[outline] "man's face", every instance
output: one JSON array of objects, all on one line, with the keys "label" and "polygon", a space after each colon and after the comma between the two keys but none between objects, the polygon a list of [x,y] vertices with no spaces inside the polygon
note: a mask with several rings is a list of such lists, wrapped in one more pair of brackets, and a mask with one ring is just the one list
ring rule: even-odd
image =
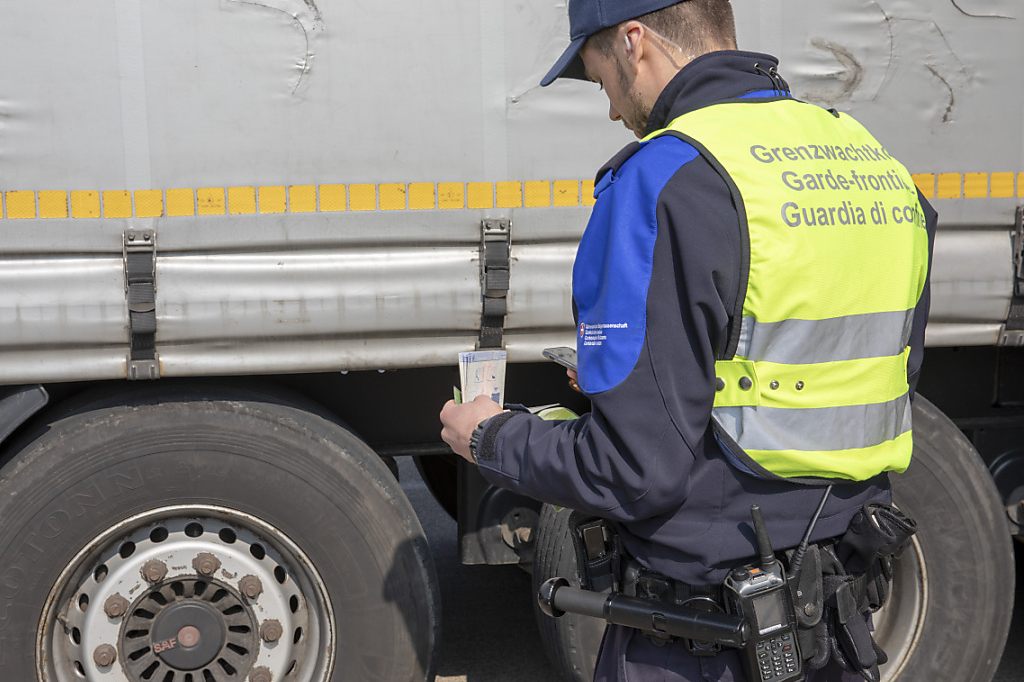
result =
[{"label": "man's face", "polygon": [[639,138],[644,137],[650,113],[649,108],[644,105],[640,96],[635,87],[636,75],[625,53],[625,39],[621,50],[615,44],[609,55],[587,43],[580,52],[589,79],[599,84],[610,102],[609,116],[612,121],[620,121]]}]

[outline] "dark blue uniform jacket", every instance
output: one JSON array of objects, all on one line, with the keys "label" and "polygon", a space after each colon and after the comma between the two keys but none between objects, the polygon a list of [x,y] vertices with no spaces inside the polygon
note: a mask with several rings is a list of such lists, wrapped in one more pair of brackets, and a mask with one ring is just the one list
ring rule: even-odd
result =
[{"label": "dark blue uniform jacket", "polygon": [[[755,551],[749,526],[751,504],[759,504],[764,513],[776,549],[798,545],[824,489],[759,479],[732,467],[709,426],[714,397],[716,353],[724,346],[743,271],[739,219],[726,182],[692,146],[672,136],[625,147],[598,175],[594,213],[579,248],[573,274],[573,296],[578,318],[581,387],[592,402],[592,413],[572,422],[546,422],[524,413],[498,415],[487,423],[477,453],[482,474],[494,484],[543,501],[585,511],[618,522],[627,549],[647,567],[692,584],[719,584],[728,569],[752,559]],[[649,121],[649,132],[661,128],[683,113],[731,98],[775,96],[780,85],[762,73],[778,62],[768,55],[731,51],[706,54],[683,69],[660,95]],[[854,512],[867,502],[890,500],[890,480],[883,474],[867,482],[837,486],[817,525],[815,539],[843,534]],[[912,387],[920,370],[929,299],[927,286],[915,316],[910,367]],[[930,235],[934,235],[936,214],[922,197]]]}]

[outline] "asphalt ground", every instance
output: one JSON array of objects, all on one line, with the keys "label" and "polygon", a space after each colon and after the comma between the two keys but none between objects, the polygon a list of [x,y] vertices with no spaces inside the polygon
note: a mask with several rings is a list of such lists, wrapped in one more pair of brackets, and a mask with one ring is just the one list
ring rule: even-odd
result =
[{"label": "asphalt ground", "polygon": [[[437,682],[561,682],[546,659],[534,621],[530,577],[517,567],[463,566],[458,559],[456,524],[436,503],[420,479],[411,459],[400,460],[401,482],[425,529],[435,561],[440,583],[443,613],[441,643],[438,651]],[[1017,605],[1007,647],[994,680],[998,682],[1024,682],[1024,647],[1013,645],[1024,641],[1024,545],[1018,549]]]},{"label": "asphalt ground", "polygon": [[536,627],[530,599],[531,587],[530,576],[515,566],[462,566],[458,556],[456,524],[435,501],[421,480],[411,459],[403,458],[400,462],[400,478],[402,486],[417,512],[430,544],[440,583],[442,606],[442,635],[437,657],[437,682],[561,682],[547,662]]}]

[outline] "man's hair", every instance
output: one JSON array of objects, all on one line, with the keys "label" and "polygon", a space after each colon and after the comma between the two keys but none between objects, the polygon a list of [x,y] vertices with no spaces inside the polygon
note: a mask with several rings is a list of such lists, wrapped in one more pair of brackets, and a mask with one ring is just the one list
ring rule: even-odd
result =
[{"label": "man's hair", "polygon": [[[683,51],[695,56],[719,49],[730,49],[736,47],[736,32],[734,15],[730,0],[687,0],[636,18],[636,20],[678,45]],[[590,38],[590,43],[604,54],[609,54],[619,26],[604,29]]]}]

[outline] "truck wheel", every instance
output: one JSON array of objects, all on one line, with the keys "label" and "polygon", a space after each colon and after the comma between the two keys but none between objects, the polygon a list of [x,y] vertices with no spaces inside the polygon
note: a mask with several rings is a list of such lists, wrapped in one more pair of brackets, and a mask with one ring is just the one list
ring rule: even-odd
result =
[{"label": "truck wheel", "polygon": [[897,565],[891,601],[875,617],[876,637],[891,661],[883,670],[883,679],[902,682],[929,682],[940,679],[967,682],[989,682],[996,672],[1010,627],[1016,571],[1006,513],[1000,496],[978,453],[951,421],[921,395],[914,400],[914,457],[906,474],[893,477],[895,503],[918,522],[919,531]]},{"label": "truck wheel", "polygon": [[[598,650],[605,630],[605,623],[597,619],[571,614],[554,619],[543,614],[534,599],[534,608],[536,619],[545,651],[559,676],[568,682],[589,682],[593,680]],[[533,567],[533,595],[548,578],[557,576],[566,577],[574,587],[579,587],[576,558],[568,526],[572,510],[545,504],[542,509],[538,526]]]},{"label": "truck wheel", "polygon": [[423,531],[400,487],[373,451],[343,427],[310,411],[249,395],[190,396],[172,400],[156,393],[130,404],[90,406],[48,424],[4,460],[0,473],[0,662],[3,679],[66,682],[81,680],[192,682],[293,679],[308,682],[411,681],[433,679],[433,652],[438,634],[438,587]]},{"label": "truck wheel", "polygon": [[[905,474],[893,477],[895,503],[918,521],[918,533],[897,564],[890,602],[874,616],[875,636],[891,660],[881,671],[885,682],[928,682],[951,679],[960,682],[990,682],[999,664],[1012,617],[1015,570],[1012,543],[1001,499],[981,458],[955,425],[927,400],[918,395],[914,405],[915,447],[912,464]],[[552,620],[538,611],[538,624],[550,658],[564,680],[582,681],[591,679],[603,629],[599,621],[568,615]],[[570,511],[546,506],[541,516],[534,576],[535,588],[552,576],[575,577],[575,559],[567,526]]]}]

